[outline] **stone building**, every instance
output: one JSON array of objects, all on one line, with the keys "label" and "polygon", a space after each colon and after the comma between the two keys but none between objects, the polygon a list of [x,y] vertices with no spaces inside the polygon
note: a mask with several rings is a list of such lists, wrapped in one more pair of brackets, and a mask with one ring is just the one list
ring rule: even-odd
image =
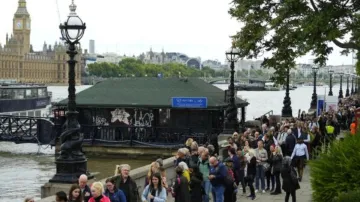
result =
[{"label": "stone building", "polygon": [[[10,35],[6,34],[6,41],[4,45],[0,45],[0,79],[16,80],[17,82],[30,83],[63,84],[67,84],[68,80],[68,70],[67,63],[68,57],[66,53],[66,47],[61,43],[56,43],[52,46],[44,43],[42,51],[34,51],[30,42],[31,26],[31,19],[26,7],[26,0],[18,0],[18,7],[13,19],[13,34]],[[76,83],[81,84],[81,63],[79,62],[76,66]],[[75,59],[80,62],[81,54],[81,49],[79,46],[78,51],[79,53]]]},{"label": "stone building", "polygon": [[141,54],[138,58],[145,63],[158,64],[174,63],[178,63],[183,64],[189,67],[192,67],[197,69],[201,69],[201,58],[196,58],[190,57],[184,54],[175,52],[167,52],[165,53],[163,49],[161,53],[157,52],[153,52],[152,48],[150,48],[150,51]]}]

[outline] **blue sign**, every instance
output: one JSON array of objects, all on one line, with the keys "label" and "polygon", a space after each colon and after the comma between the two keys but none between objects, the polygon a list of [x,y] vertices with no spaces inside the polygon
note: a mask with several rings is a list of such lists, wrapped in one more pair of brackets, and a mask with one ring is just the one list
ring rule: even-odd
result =
[{"label": "blue sign", "polygon": [[322,112],[323,111],[325,102],[324,101],[324,96],[322,95],[318,95],[317,98],[317,108],[316,115],[319,116]]},{"label": "blue sign", "polygon": [[173,97],[172,100],[172,107],[175,108],[207,108],[207,98],[205,97]]}]

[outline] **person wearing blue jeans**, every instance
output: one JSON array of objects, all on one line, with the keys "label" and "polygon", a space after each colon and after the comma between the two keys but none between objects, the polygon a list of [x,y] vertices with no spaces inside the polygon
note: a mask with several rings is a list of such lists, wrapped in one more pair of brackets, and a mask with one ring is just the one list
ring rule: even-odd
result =
[{"label": "person wearing blue jeans", "polygon": [[256,173],[255,188],[256,188],[255,192],[258,192],[259,190],[259,181],[261,181],[261,188],[263,193],[265,193],[265,175],[264,164],[266,164],[268,159],[268,154],[266,150],[264,149],[264,145],[262,140],[259,140],[258,143],[258,148],[255,150],[256,154],[256,158],[257,164],[256,169]]},{"label": "person wearing blue jeans", "polygon": [[264,193],[265,191],[265,175],[263,166],[261,164],[256,166],[256,178],[255,185],[256,191],[257,193],[259,189],[259,185],[260,183],[258,182],[261,182],[261,189]]},{"label": "person wearing blue jeans", "polygon": [[227,176],[227,170],[226,166],[222,163],[215,157],[211,157],[209,160],[210,165],[211,167],[208,179],[210,180],[212,186],[213,202],[224,202],[225,181],[225,179]]},{"label": "person wearing blue jeans", "polygon": [[203,196],[203,202],[209,202],[210,200],[210,199],[209,195],[212,189],[212,188],[211,184],[209,180],[205,180],[202,182],[202,186],[204,190],[205,194]]}]

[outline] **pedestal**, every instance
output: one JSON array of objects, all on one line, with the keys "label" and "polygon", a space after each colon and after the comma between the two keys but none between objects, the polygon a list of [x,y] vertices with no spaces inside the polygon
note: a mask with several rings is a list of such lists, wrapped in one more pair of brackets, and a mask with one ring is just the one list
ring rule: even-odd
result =
[{"label": "pedestal", "polygon": [[72,184],[77,182],[80,175],[85,174],[88,176],[88,179],[93,179],[91,178],[95,177],[88,173],[87,168],[87,159],[79,160],[65,160],[57,159],[56,162],[56,169],[57,169],[56,173],[53,178],[49,180],[49,182],[54,183],[61,183]]}]

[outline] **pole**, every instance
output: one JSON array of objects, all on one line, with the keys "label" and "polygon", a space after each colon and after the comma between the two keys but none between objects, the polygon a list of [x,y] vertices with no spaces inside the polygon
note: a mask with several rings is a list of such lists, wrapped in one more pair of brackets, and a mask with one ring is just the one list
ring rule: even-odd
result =
[{"label": "pole", "polygon": [[349,95],[349,75],[347,75],[347,85],[345,97],[349,97],[350,93]]},{"label": "pole", "polygon": [[351,95],[354,95],[354,77],[352,77],[351,80]]},{"label": "pole", "polygon": [[237,108],[235,102],[235,96],[234,77],[234,73],[235,63],[232,59],[230,66],[230,77],[229,94],[230,92],[229,104],[226,110],[226,117],[225,126],[225,130],[232,134],[234,131],[238,131],[238,127]]},{"label": "pole", "polygon": [[314,72],[314,80],[313,84],[314,86],[313,91],[311,104],[310,109],[315,109],[316,111],[317,105],[317,100],[316,85],[316,81],[317,73],[315,69]]},{"label": "pole", "polygon": [[283,117],[292,117],[292,116],[291,99],[289,95],[290,90],[289,92],[290,75],[290,69],[288,66],[287,70],[286,81],[286,91],[283,103],[282,116]]},{"label": "pole", "polygon": [[333,96],[332,87],[332,73],[330,73],[330,87],[329,91],[328,96]]},{"label": "pole", "polygon": [[343,75],[340,75],[340,88],[338,98],[340,98],[338,99],[343,98],[342,84],[342,81]]}]

